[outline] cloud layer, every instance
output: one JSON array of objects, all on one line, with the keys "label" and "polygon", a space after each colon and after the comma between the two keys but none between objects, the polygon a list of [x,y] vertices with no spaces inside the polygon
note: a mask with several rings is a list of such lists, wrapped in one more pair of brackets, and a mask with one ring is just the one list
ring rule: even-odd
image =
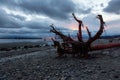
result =
[{"label": "cloud layer", "polygon": [[11,9],[17,10],[18,9],[23,11],[29,14],[34,14],[32,13],[37,14],[39,14],[47,16],[51,18],[60,19],[68,19],[69,17],[69,15],[67,14],[74,12],[75,10],[75,4],[70,0],[64,0],[66,1],[58,0],[45,0],[47,1],[41,0],[1,0],[1,5],[9,7]]},{"label": "cloud layer", "polygon": [[[69,30],[75,27],[71,25],[77,24],[78,23],[74,23],[75,21],[72,16],[71,13],[77,13],[77,16],[84,21],[85,24],[89,26],[90,30],[94,31],[98,29],[98,23],[95,19],[96,14],[92,13],[95,8],[96,3],[92,4],[94,3],[89,4],[92,6],[93,4],[93,8],[88,6],[81,1],[80,4],[82,5],[79,5],[73,2],[73,0],[35,0],[0,0],[0,36],[11,36],[9,37],[16,36],[25,36],[34,37],[47,36],[51,35],[51,33],[49,34],[48,35],[50,27],[48,26],[51,25],[53,23],[58,26],[60,27],[58,28],[66,34],[73,32],[74,32],[72,35],[77,32],[71,30]],[[119,0],[111,0],[108,4],[108,5],[103,11],[110,13],[120,14],[119,4],[120,2]],[[109,22],[115,24],[116,24],[117,21],[113,22]],[[103,3],[102,5],[104,5]],[[71,28],[69,27],[71,26]],[[66,29],[67,27],[68,29]],[[119,19],[118,20],[119,22]]]},{"label": "cloud layer", "polygon": [[[54,22],[56,23],[62,20],[69,20],[70,17],[69,17],[72,12],[75,12],[75,4],[70,0],[60,1],[62,0],[45,0],[47,1],[41,0],[1,0],[0,3],[0,25],[1,31],[0,29],[0,34],[4,35],[8,35],[9,33],[9,36],[15,34],[21,35],[21,34],[25,35],[29,34],[30,36],[35,35],[39,35],[43,36],[44,35],[48,35],[47,33],[49,32],[49,28],[48,28],[51,23]],[[39,18],[34,18],[35,15],[45,17],[45,19]],[[30,18],[30,20],[26,20],[26,18]],[[28,15],[32,16],[32,20],[29,16]],[[14,13],[16,12],[20,14],[18,14]],[[10,12],[15,11],[12,13]],[[21,12],[22,14],[19,13]],[[24,15],[26,16],[21,16]],[[54,21],[51,21],[52,20]]]},{"label": "cloud layer", "polygon": [[111,0],[108,4],[108,6],[103,10],[109,13],[111,13],[120,14],[120,0]]}]

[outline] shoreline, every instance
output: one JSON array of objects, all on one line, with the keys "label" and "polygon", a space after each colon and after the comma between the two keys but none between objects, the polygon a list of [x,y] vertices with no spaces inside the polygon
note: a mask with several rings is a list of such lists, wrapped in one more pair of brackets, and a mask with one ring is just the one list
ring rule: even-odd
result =
[{"label": "shoreline", "polygon": [[74,58],[70,55],[66,55],[68,56],[65,58],[60,58],[62,59],[55,58],[57,55],[56,50],[54,47],[50,46],[41,46],[41,47],[23,48],[13,49],[9,51],[0,51],[0,80],[119,80],[120,78],[120,48],[113,48],[102,50],[92,52],[88,53],[95,56],[95,58],[90,59]]}]

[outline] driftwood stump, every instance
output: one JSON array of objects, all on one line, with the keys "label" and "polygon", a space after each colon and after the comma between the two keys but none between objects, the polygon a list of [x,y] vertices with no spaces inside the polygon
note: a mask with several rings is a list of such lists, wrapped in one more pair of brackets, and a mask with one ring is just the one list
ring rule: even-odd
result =
[{"label": "driftwood stump", "polygon": [[[69,36],[64,35],[63,33],[55,29],[56,28],[52,25],[51,24],[51,29],[50,31],[54,33],[59,36],[60,36],[60,37],[63,41],[63,43],[61,43],[65,45],[61,45],[60,43],[52,38],[53,41],[55,46],[57,47],[57,52],[59,57],[60,55],[60,57],[64,55],[65,54],[71,54],[75,55],[76,54],[85,58],[89,57],[90,55],[87,53],[90,51],[100,50],[114,47],[120,47],[120,43],[115,43],[103,44],[99,45],[101,44],[95,45],[91,45],[95,40],[99,39],[103,32],[105,23],[103,19],[102,15],[97,15],[98,20],[99,18],[100,23],[100,27],[96,34],[93,36],[91,36],[91,32],[89,30],[87,26],[86,29],[89,37],[87,41],[84,41],[82,37],[82,31],[81,27],[84,27],[82,20],[77,19],[77,18],[73,12],[72,14],[75,20],[79,23],[77,36],[78,40],[79,41],[76,41],[72,38]],[[73,45],[71,47],[67,46],[69,45]]]}]

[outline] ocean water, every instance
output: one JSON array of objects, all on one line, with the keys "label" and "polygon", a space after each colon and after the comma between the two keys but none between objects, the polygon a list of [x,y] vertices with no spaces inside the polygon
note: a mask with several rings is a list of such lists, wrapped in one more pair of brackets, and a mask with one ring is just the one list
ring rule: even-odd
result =
[{"label": "ocean water", "polygon": [[8,47],[6,48],[13,47],[18,47],[28,45],[39,45],[43,46],[47,44],[48,45],[50,46],[54,44],[53,43],[51,40],[37,39],[0,39],[0,48],[4,48]]},{"label": "ocean water", "polygon": [[4,43],[5,44],[10,43],[14,44],[15,43],[17,45],[16,43],[25,43],[26,45],[26,43],[39,44],[44,44],[53,45],[53,42],[52,41],[48,39],[49,40],[39,39],[0,39],[0,47],[2,43],[2,47]]},{"label": "ocean water", "polygon": [[40,42],[45,40],[42,39],[0,39],[0,43],[8,43],[21,42]]}]

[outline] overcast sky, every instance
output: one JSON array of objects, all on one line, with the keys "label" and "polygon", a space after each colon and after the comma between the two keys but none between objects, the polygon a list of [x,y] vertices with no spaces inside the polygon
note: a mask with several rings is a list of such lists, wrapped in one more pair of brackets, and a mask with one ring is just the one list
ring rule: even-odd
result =
[{"label": "overcast sky", "polygon": [[[49,32],[50,27],[48,26],[52,24],[53,24],[60,30],[66,34],[76,35],[78,27],[78,25],[74,19],[71,14],[74,12],[79,19],[83,20],[84,25],[88,27],[92,33],[94,33],[98,30],[99,26],[99,23],[97,19],[96,20],[96,15],[101,14],[103,15],[104,21],[105,21],[107,25],[105,28],[106,30],[105,35],[120,34],[120,0],[0,0],[0,37],[7,37],[7,36],[11,37],[15,36],[22,37],[33,37],[50,36],[53,34]],[[83,33],[86,34],[85,31],[85,29],[83,29]]]}]

